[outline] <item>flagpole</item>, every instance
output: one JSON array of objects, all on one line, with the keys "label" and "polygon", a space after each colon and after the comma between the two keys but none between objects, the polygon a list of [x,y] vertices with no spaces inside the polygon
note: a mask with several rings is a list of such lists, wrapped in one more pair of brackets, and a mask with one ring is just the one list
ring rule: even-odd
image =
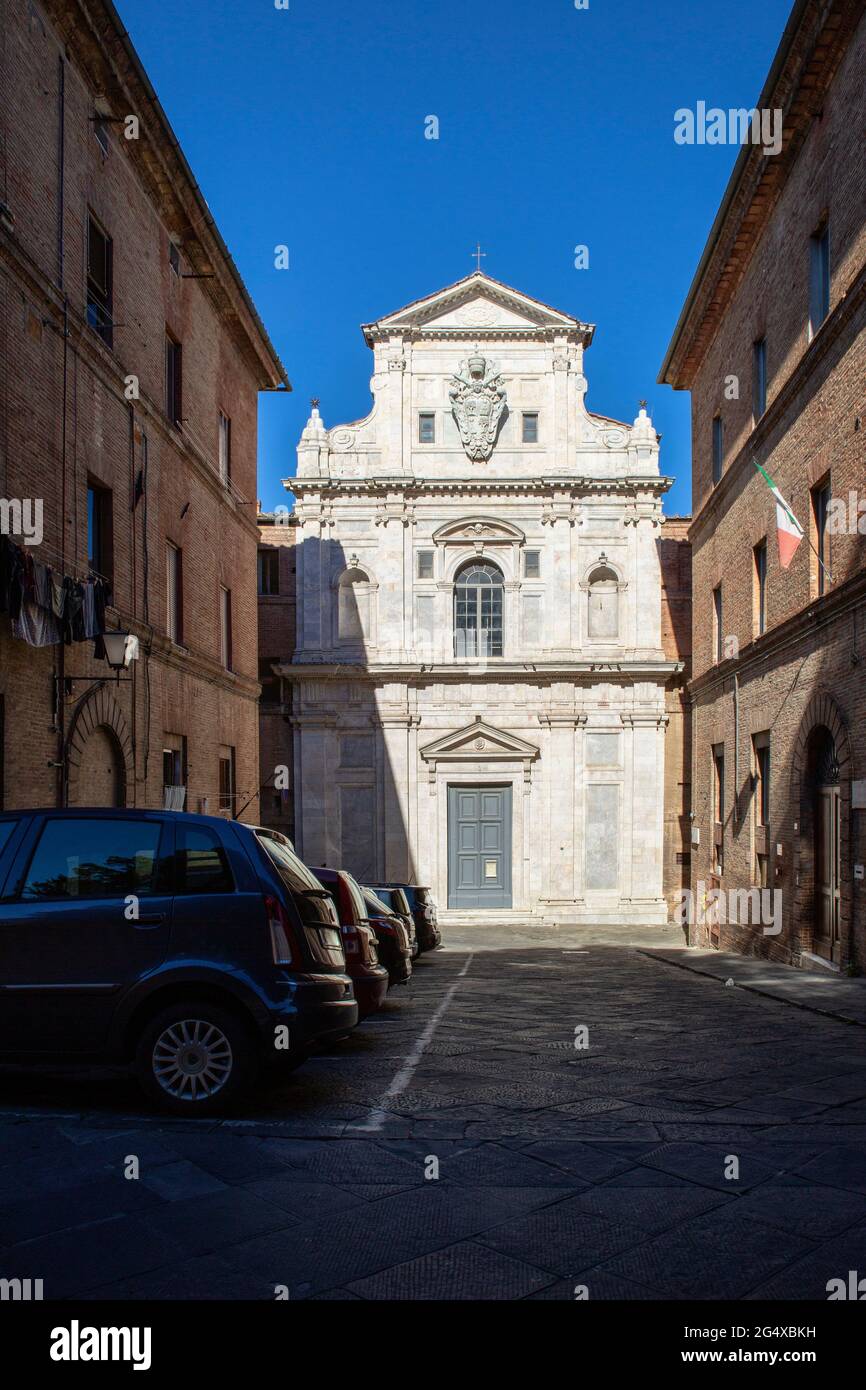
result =
[{"label": "flagpole", "polygon": [[[835,580],[815,547],[806,531],[800,524],[787,499],[781,498],[789,515],[796,524],[816,558],[821,568],[831,584],[835,584]],[[754,457],[752,462],[759,473],[773,490],[769,476]]]}]

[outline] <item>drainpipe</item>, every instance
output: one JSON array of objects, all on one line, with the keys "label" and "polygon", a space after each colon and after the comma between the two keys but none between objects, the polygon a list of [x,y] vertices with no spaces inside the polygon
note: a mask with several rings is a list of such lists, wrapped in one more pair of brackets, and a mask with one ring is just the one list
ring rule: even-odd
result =
[{"label": "drainpipe", "polygon": [[[65,240],[64,236],[65,202],[65,60],[60,54],[58,72],[58,182],[57,267],[59,288],[63,293],[65,273]],[[62,419],[61,424],[61,506],[60,511],[61,533],[59,544],[61,569],[65,575],[66,520],[66,462],[67,440],[68,366],[68,300],[64,292],[63,303]],[[65,693],[65,643],[61,641],[58,647],[55,688],[55,719],[57,731],[57,771],[56,804],[61,808],[66,805],[67,787],[65,757],[64,697]]]},{"label": "drainpipe", "polygon": [[734,756],[735,787],[734,800],[734,829],[738,828],[740,819],[740,799],[739,758],[739,694],[738,675],[735,671],[733,678],[734,716],[734,737],[735,741]]}]

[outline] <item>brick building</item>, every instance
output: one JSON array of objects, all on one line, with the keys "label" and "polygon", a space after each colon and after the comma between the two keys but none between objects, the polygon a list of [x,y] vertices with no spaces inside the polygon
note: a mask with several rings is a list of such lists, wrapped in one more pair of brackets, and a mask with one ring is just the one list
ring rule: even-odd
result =
[{"label": "brick building", "polygon": [[675,914],[690,883],[691,739],[688,686],[691,674],[691,550],[688,538],[690,517],[664,517],[658,544],[661,575],[661,625],[662,645],[666,658],[682,664],[681,672],[670,680],[666,689],[665,706],[666,710],[663,865],[663,889],[670,914]]},{"label": "brick building", "polygon": [[[0,318],[4,371],[0,384],[0,492],[5,563],[14,552],[28,575],[22,613],[0,611],[0,806],[101,803],[149,806],[174,805],[255,816],[258,788],[255,475],[258,391],[287,385],[285,374],[115,9],[105,0],[9,0],[1,79],[6,113],[0,151]],[[66,646],[33,585],[54,580],[87,605],[101,594],[108,607],[95,623],[137,637],[140,652],[117,684],[95,644],[72,626]],[[41,543],[27,544],[21,528],[30,503],[42,504]]]},{"label": "brick building", "polygon": [[[783,111],[784,144],[776,157],[749,143],[742,148],[664,362],[659,380],[692,393],[694,475],[691,537],[693,561],[693,884],[725,891],[723,921],[702,923],[699,900],[691,939],[820,969],[866,965],[865,854],[866,703],[862,669],[866,623],[866,518],[858,529],[857,502],[864,502],[864,384],[866,376],[866,162],[864,151],[866,24],[862,0],[797,0],[757,107]],[[806,532],[788,569],[780,567],[774,499],[753,463],[766,468]],[[770,889],[758,917],[741,896],[733,913],[730,891]]]},{"label": "brick building", "polygon": [[293,781],[292,686],[275,673],[274,665],[291,658],[295,647],[296,619],[296,544],[298,533],[296,515],[284,508],[274,513],[259,512],[258,591],[259,676],[262,688],[260,708],[260,822],[295,839]]}]

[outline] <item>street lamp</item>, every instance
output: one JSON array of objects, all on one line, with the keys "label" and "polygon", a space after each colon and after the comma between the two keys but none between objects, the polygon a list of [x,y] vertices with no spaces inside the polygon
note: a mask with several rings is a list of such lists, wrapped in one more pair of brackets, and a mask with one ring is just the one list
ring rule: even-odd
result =
[{"label": "street lamp", "polygon": [[138,638],[126,631],[103,632],[102,637],[105,650],[105,658],[110,668],[117,673],[127,668],[130,662],[138,657]]}]

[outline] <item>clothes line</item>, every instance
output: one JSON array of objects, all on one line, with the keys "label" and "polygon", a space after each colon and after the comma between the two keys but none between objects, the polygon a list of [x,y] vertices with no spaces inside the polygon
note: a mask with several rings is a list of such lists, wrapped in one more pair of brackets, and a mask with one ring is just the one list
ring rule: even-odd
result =
[{"label": "clothes line", "polygon": [[105,657],[102,635],[106,630],[106,610],[113,597],[110,583],[101,576],[91,576],[83,581],[60,569],[55,569],[33,555],[31,548],[20,546],[4,534],[0,534],[0,613],[7,613],[11,620],[13,635],[31,646],[42,647],[94,640],[94,658]]}]

